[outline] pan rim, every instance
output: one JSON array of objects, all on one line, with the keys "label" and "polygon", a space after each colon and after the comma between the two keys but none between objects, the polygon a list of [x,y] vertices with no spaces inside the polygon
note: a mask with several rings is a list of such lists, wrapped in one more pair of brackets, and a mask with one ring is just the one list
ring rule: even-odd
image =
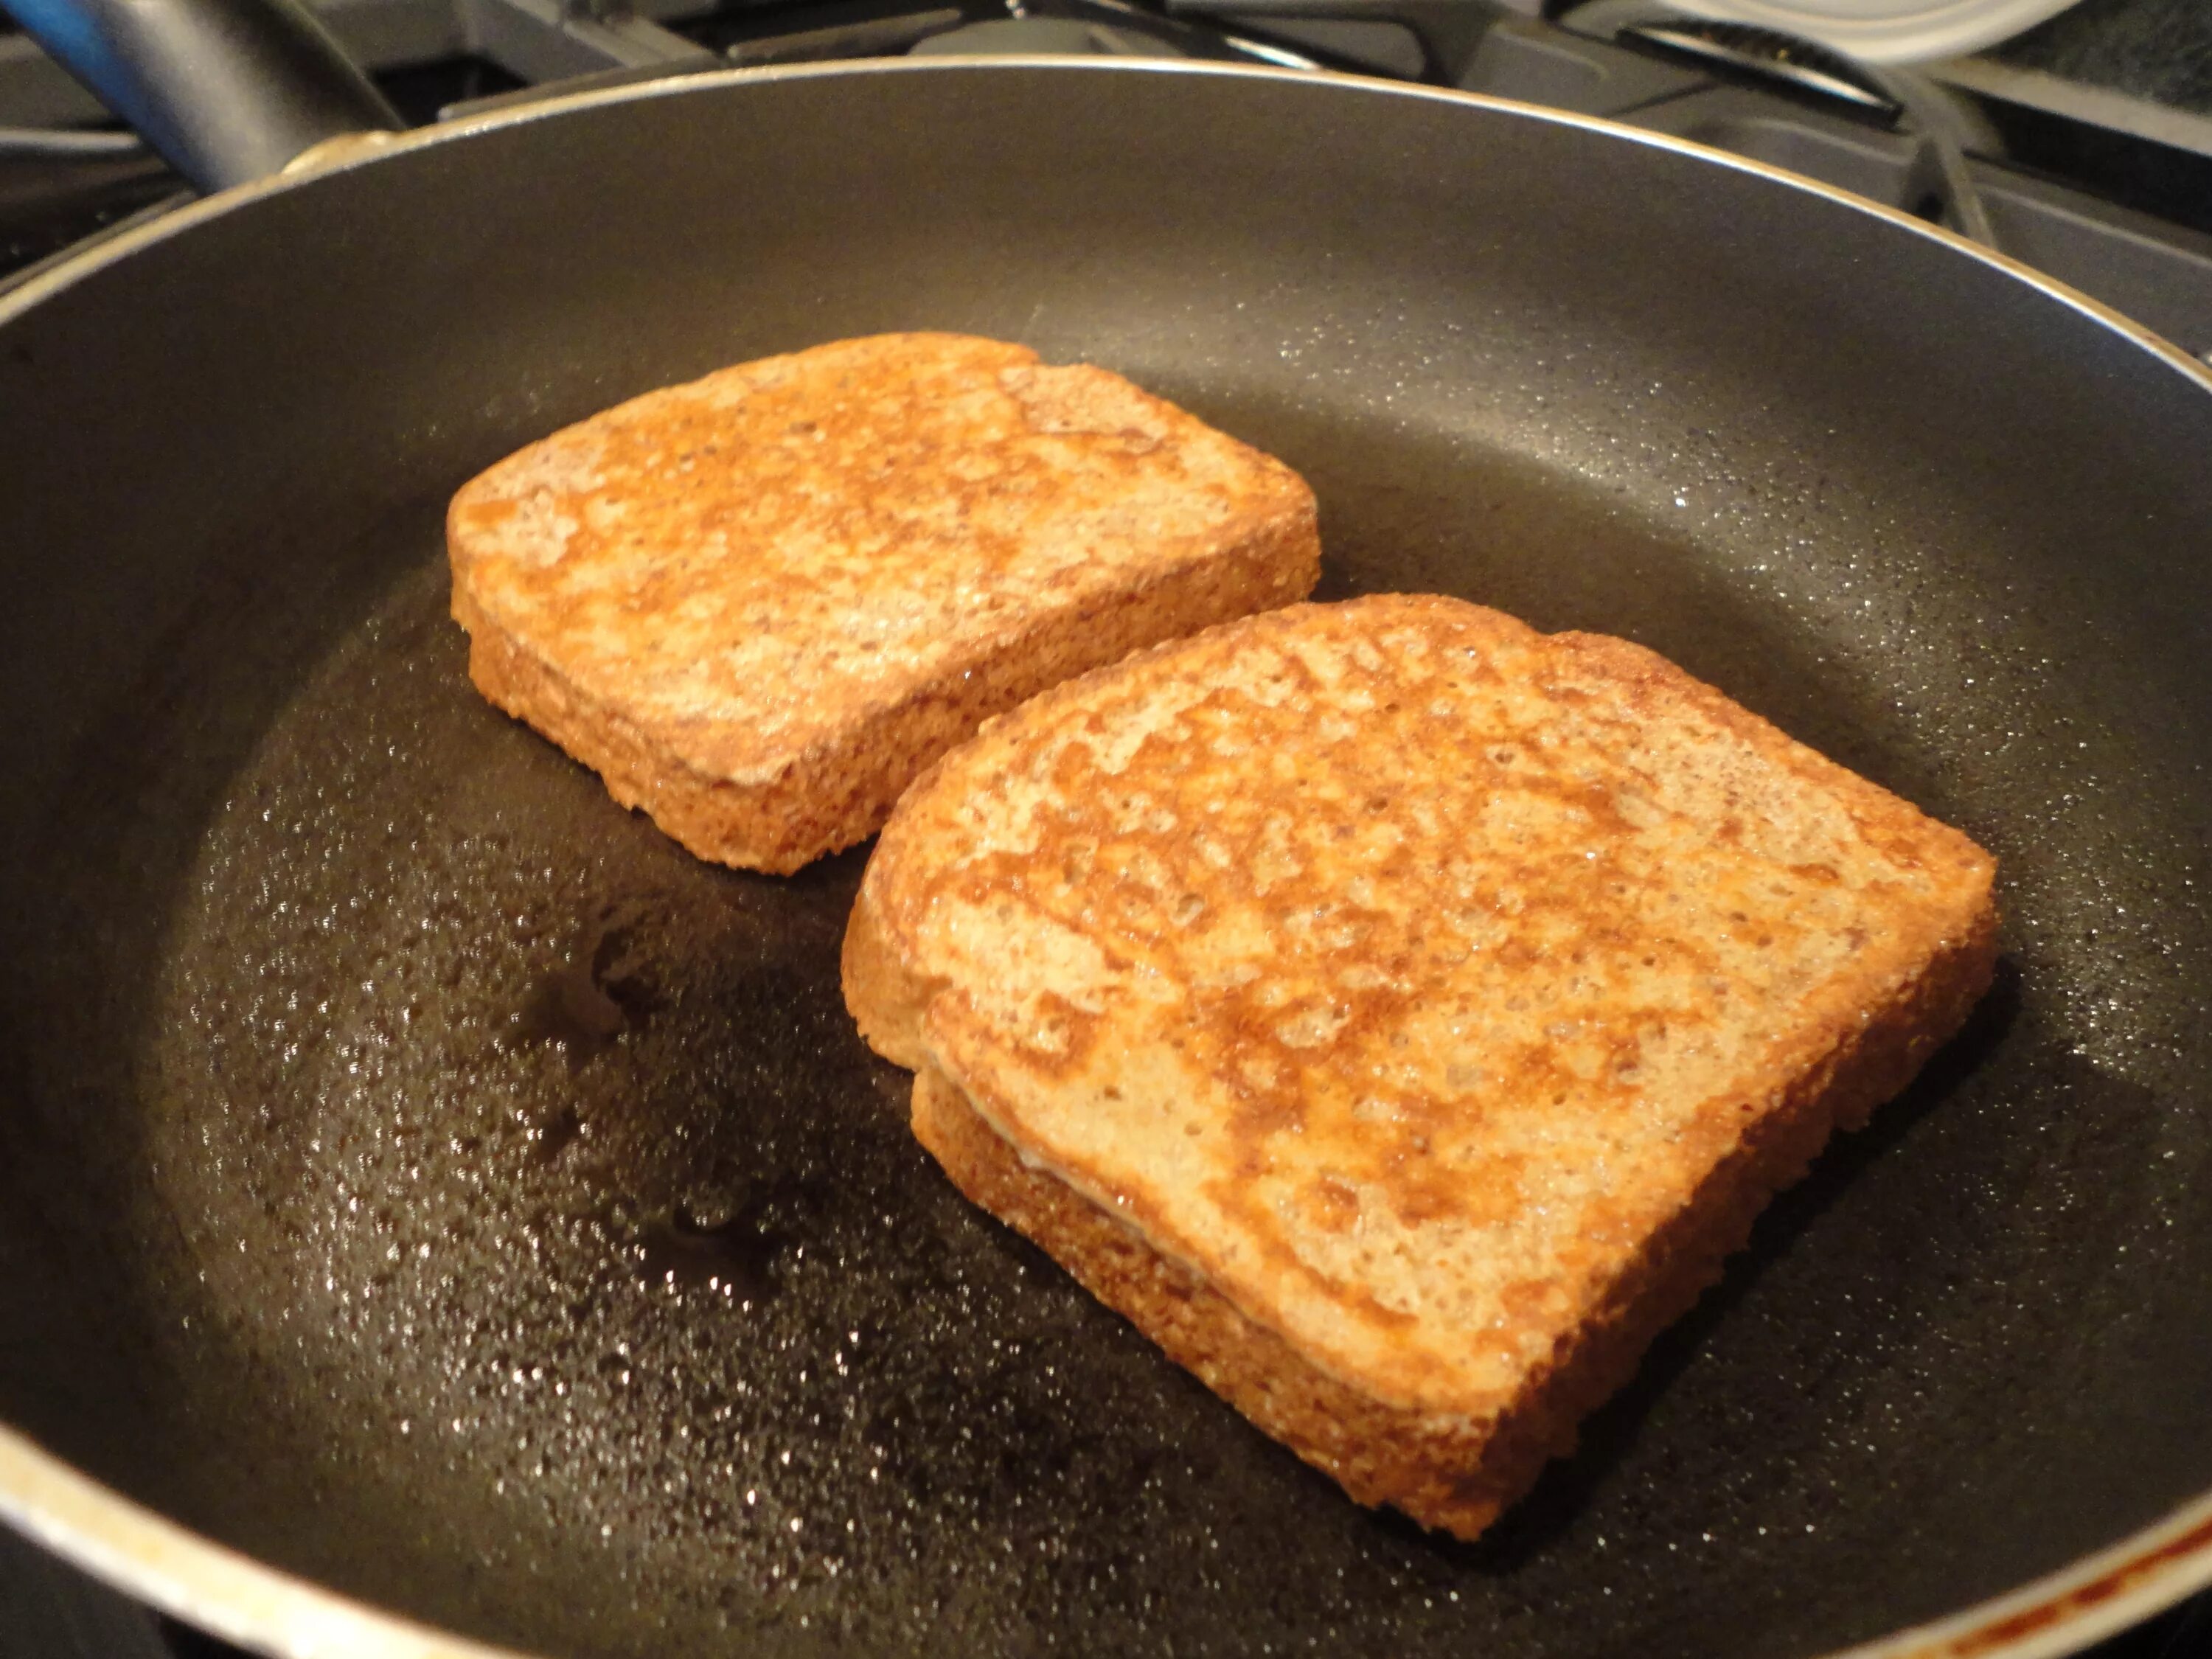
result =
[{"label": "pan rim", "polygon": [[27,1539],[126,1595],[233,1644],[297,1659],[336,1654],[385,1659],[533,1659],[519,1650],[480,1643],[397,1614],[283,1571],[208,1538],[93,1479],[5,1423],[0,1423],[0,1519]]},{"label": "pan rim", "polygon": [[[404,154],[579,111],[662,97],[709,94],[761,82],[851,75],[1012,73],[1182,74],[1302,83],[1360,95],[1422,99],[1480,107],[1636,143],[1812,194],[1948,247],[2033,289],[2212,393],[2212,367],[2109,306],[2001,252],[1899,210],[1770,165],[1674,137],[1491,96],[1366,77],[1250,65],[1020,56],[981,60],[944,58],[802,64],[699,72],[631,86],[575,92],[412,131],[325,148],[291,171],[204,198],[62,261],[0,296],[0,333],[53,297],[137,252],[253,202]],[[234,1551],[98,1482],[0,1420],[0,1522],[132,1596],[236,1644],[276,1655],[374,1654],[380,1659],[531,1659],[522,1650],[480,1643],[370,1605]],[[1937,1620],[1829,1654],[1826,1659],[1959,1659],[2002,1652],[2008,1659],[2051,1659],[2139,1622],[2212,1583],[2212,1492],[2129,1535],[2053,1571]]]},{"label": "pan rim", "polygon": [[[220,1544],[87,1475],[5,1423],[0,1423],[0,1522],[116,1589],[231,1644],[292,1659],[344,1653],[356,1659],[538,1659],[526,1650],[483,1643],[386,1610]],[[1828,1654],[1826,1659],[2055,1659],[2141,1623],[2212,1584],[2212,1492],[2102,1550],[1960,1612]]]},{"label": "pan rim", "polygon": [[398,133],[362,134],[317,145],[283,172],[198,199],[60,262],[0,295],[0,328],[110,264],[251,203],[403,155],[582,110],[717,91],[745,85],[822,77],[1028,72],[1195,76],[1303,84],[1352,93],[1484,108],[1675,154],[1819,198],[1943,246],[2027,285],[2149,354],[2212,393],[2212,366],[2114,307],[1999,250],[1900,210],[1776,166],[1687,139],[1592,116],[1491,95],[1352,74],[1213,62],[1008,55],[979,59],[945,56],[838,61],[698,71],[629,85],[577,91]]}]

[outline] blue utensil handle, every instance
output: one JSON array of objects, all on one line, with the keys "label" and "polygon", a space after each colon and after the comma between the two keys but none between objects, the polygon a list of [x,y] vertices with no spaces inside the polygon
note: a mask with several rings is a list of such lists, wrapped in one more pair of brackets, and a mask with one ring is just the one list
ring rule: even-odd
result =
[{"label": "blue utensil handle", "polygon": [[197,187],[210,192],[271,174],[316,144],[348,133],[399,130],[404,124],[317,18],[296,0],[0,0],[22,28]]}]

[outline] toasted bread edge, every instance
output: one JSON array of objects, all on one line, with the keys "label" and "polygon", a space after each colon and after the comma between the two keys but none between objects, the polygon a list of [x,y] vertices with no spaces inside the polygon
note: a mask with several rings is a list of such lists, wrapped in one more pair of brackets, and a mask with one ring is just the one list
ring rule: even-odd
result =
[{"label": "toasted bread edge", "polygon": [[921,1017],[941,985],[914,972],[890,933],[875,897],[877,880],[886,862],[880,846],[872,856],[846,930],[841,951],[841,985],[845,1003],[867,1046],[883,1058],[918,1074],[930,1065],[930,1056],[921,1033]]}]

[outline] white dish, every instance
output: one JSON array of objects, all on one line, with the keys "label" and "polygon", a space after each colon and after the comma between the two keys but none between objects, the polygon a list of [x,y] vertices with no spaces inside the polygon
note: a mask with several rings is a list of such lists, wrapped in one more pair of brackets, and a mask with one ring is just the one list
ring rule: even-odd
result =
[{"label": "white dish", "polygon": [[1672,0],[1686,13],[1759,25],[1818,40],[1852,57],[1871,63],[1906,63],[1958,56],[1977,51],[2021,32],[2068,8],[2075,0]]}]

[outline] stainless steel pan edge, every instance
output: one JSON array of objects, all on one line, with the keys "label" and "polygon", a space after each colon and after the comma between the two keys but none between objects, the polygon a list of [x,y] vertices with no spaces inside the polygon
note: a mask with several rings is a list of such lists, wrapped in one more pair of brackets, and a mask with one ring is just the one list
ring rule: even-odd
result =
[{"label": "stainless steel pan edge", "polygon": [[319,1659],[319,1656],[359,1656],[359,1659],[495,1659],[507,1653],[365,1606],[220,1546],[92,1480],[11,1430],[0,1426],[0,1517],[35,1542],[137,1599],[224,1640],[287,1659]]},{"label": "stainless steel pan edge", "polygon": [[[17,1432],[0,1424],[0,1521],[118,1588],[228,1641],[295,1659],[336,1653],[370,1659],[523,1659],[515,1650],[475,1643],[379,1610],[217,1545],[88,1478]],[[1830,1659],[2051,1659],[2139,1622],[2212,1583],[2212,1492],[2138,1533],[2054,1573],[1944,1619],[1833,1654]],[[224,191],[57,264],[0,298],[0,328],[97,270],[265,195],[312,185],[317,178],[495,129],[558,117],[567,111],[805,76],[975,72],[975,64],[941,58],[721,72],[570,96],[406,134],[331,141],[279,175]],[[1431,99],[1489,107],[1686,155],[1817,195],[2000,270],[2156,358],[2212,396],[2212,368],[2103,304],[1945,228],[1757,161],[1602,120],[1449,91],[1335,77],[1364,95]],[[1261,68],[1009,58],[1006,66],[1076,73],[1212,75],[1308,82],[1304,73]]]},{"label": "stainless steel pan edge", "polygon": [[[526,1659],[531,1656],[438,1631],[361,1603],[210,1541],[84,1476],[10,1429],[0,1425],[0,1519],[54,1553],[161,1611],[234,1644],[287,1659]],[[2163,1521],[2072,1566],[1950,1617],[1832,1655],[1829,1659],[2057,1659],[2146,1620],[2212,1583],[2212,1493]]]}]

